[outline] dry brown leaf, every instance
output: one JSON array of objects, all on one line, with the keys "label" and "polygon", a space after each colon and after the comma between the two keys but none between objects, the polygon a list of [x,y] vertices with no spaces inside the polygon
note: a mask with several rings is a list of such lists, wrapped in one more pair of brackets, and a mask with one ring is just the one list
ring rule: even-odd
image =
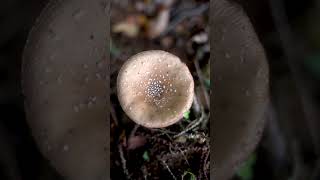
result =
[{"label": "dry brown leaf", "polygon": [[145,137],[141,136],[133,136],[129,138],[128,141],[128,149],[131,150],[138,148],[146,144],[146,142],[147,142]]},{"label": "dry brown leaf", "polygon": [[159,13],[155,20],[151,21],[149,26],[148,37],[152,39],[158,37],[167,27],[169,23],[170,14],[170,10],[168,9],[162,9]]},{"label": "dry brown leaf", "polygon": [[127,21],[123,21],[125,22],[120,22],[117,24],[113,26],[112,31],[115,33],[122,33],[126,36],[129,37],[133,38],[131,37],[135,37],[137,36],[139,32],[139,28],[138,24],[134,23],[131,23]]}]

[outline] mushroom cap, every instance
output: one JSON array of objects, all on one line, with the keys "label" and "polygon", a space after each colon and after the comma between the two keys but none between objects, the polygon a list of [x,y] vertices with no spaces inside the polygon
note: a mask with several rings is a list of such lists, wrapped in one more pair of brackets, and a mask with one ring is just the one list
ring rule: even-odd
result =
[{"label": "mushroom cap", "polygon": [[187,66],[176,56],[170,53],[160,50],[149,50],[137,54],[128,59],[126,63],[122,67],[119,72],[117,80],[117,90],[118,98],[123,109],[128,116],[136,123],[149,128],[160,128],[169,126],[177,122],[183,117],[183,113],[189,110],[192,104],[194,92],[194,83],[193,78]]},{"label": "mushroom cap", "polygon": [[248,17],[240,6],[235,2],[224,0],[218,0],[211,2],[210,13],[210,22],[211,26],[210,33],[210,41],[214,44],[211,48],[211,53],[215,57],[211,59],[211,73],[214,89],[211,99],[214,108],[213,113],[214,120],[210,125],[210,136],[214,138],[212,142],[211,150],[212,154],[210,162],[214,162],[214,166],[210,169],[210,173],[214,179],[225,180],[230,179],[236,171],[249,156],[256,146],[261,137],[265,122],[265,113],[267,109],[269,101],[269,70],[264,50],[260,42]]},{"label": "mushroom cap", "polygon": [[25,97],[25,111],[28,124],[32,131],[33,136],[42,154],[49,160],[51,164],[66,180],[98,180],[107,179],[109,172],[107,165],[109,156],[106,151],[109,147],[107,140],[108,130],[107,123],[108,113],[107,109],[109,101],[107,74],[107,60],[104,56],[107,42],[106,38],[108,14],[99,0],[74,0],[62,1],[51,1],[42,12],[29,36],[24,53],[22,68],[22,86]]}]

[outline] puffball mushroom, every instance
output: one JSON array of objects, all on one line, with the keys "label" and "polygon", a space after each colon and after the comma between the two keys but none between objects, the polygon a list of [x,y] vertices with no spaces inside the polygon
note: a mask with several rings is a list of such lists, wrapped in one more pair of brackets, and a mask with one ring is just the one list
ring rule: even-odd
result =
[{"label": "puffball mushroom", "polygon": [[194,93],[194,83],[193,78],[187,66],[176,56],[170,53],[160,50],[149,50],[137,54],[128,59],[119,72],[117,80],[117,92],[119,101],[122,108],[129,117],[138,124],[150,128],[160,128],[169,126],[179,121],[183,117],[183,113],[189,110],[192,104]]},{"label": "puffball mushroom", "polygon": [[108,179],[109,169],[107,165],[109,157],[107,153],[109,146],[107,142],[108,133],[107,118],[108,98],[107,65],[105,57],[106,45],[109,42],[107,38],[108,14],[101,0],[69,0],[67,1],[51,1],[38,19],[28,38],[24,54],[22,69],[22,86],[25,97],[25,111],[28,124],[41,153],[47,158],[52,166],[67,180],[103,180]]}]

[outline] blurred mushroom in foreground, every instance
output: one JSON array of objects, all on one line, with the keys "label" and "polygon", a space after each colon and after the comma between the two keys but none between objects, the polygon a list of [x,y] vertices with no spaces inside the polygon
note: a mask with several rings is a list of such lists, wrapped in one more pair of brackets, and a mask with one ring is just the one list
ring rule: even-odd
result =
[{"label": "blurred mushroom in foreground", "polygon": [[212,154],[210,161],[215,163],[210,170],[213,179],[226,180],[230,179],[244,161],[248,159],[259,141],[263,131],[269,102],[269,68],[264,49],[257,36],[251,23],[249,18],[240,5],[233,1],[221,0],[215,0],[210,5],[210,23],[212,28],[210,30],[210,41],[213,45],[210,52],[213,56],[210,63],[211,67],[211,76],[213,86],[212,101],[214,119],[210,129],[210,136],[214,138],[212,145]]},{"label": "blurred mushroom in foreground", "polygon": [[183,113],[189,110],[192,104],[194,93],[194,83],[193,78],[188,68],[179,58],[172,54],[161,50],[151,50],[139,53],[131,57],[122,67],[118,75],[117,84],[117,88],[118,98],[123,109],[130,118],[138,124],[150,128],[160,128],[169,126],[179,121],[183,117]]},{"label": "blurred mushroom in foreground", "polygon": [[108,179],[109,170],[107,166],[108,158],[107,151],[109,147],[107,140],[108,127],[106,120],[108,116],[108,81],[107,60],[105,56],[105,52],[108,24],[106,20],[108,16],[104,8],[101,8],[101,2],[97,0],[90,1],[84,0],[71,0],[69,1],[51,1],[43,11],[29,35],[24,52],[22,67],[22,86],[24,97],[26,119],[40,151],[43,155],[64,179],[71,180],[103,180]]}]

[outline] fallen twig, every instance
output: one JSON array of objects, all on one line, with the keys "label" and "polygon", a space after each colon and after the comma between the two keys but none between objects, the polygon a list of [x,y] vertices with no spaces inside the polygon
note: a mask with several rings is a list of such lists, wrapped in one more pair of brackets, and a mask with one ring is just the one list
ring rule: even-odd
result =
[{"label": "fallen twig", "polygon": [[190,166],[190,165],[185,154],[180,147],[177,147],[178,149],[181,153],[187,164]]},{"label": "fallen twig", "polygon": [[129,173],[127,168],[126,167],[126,160],[123,153],[123,149],[121,144],[118,145],[121,161],[122,165],[122,167],[127,178],[128,179],[130,179]]},{"label": "fallen twig", "polygon": [[160,129],[156,128],[151,130],[161,132],[164,134],[175,134],[175,132],[170,131],[166,129]]},{"label": "fallen twig", "polygon": [[184,130],[181,132],[173,136],[173,138],[176,138],[183,135],[187,132],[195,128],[206,118],[205,113],[203,109],[202,107],[202,109],[201,112],[202,110],[201,117],[197,120],[195,120],[186,127],[185,130]]},{"label": "fallen twig", "polygon": [[206,179],[208,180],[208,178],[206,172],[208,171],[209,167],[207,167],[207,165],[210,166],[210,162],[208,160],[210,153],[210,149],[209,147],[207,155],[204,162],[203,171],[204,174]]},{"label": "fallen twig", "polygon": [[201,110],[199,102],[198,97],[195,95],[193,99],[193,104],[192,108],[195,114],[198,115],[200,114]]},{"label": "fallen twig", "polygon": [[207,116],[207,118],[205,118],[201,125],[201,128],[204,129],[206,128],[208,121],[209,123],[210,115],[210,111]]},{"label": "fallen twig", "polygon": [[135,134],[137,130],[140,126],[141,125],[136,124],[134,128],[132,130],[129,136],[129,138],[132,138]]},{"label": "fallen twig", "polygon": [[204,84],[204,79],[202,75],[202,73],[199,66],[199,62],[196,60],[193,61],[195,66],[196,72],[200,82],[201,87],[201,91],[202,89],[204,97],[205,99],[206,105],[210,110],[210,101],[209,96]]},{"label": "fallen twig", "polygon": [[169,172],[173,178],[174,180],[178,180],[177,179],[170,169],[166,162],[164,160],[160,160],[164,166],[165,168],[166,166],[166,168]]}]

